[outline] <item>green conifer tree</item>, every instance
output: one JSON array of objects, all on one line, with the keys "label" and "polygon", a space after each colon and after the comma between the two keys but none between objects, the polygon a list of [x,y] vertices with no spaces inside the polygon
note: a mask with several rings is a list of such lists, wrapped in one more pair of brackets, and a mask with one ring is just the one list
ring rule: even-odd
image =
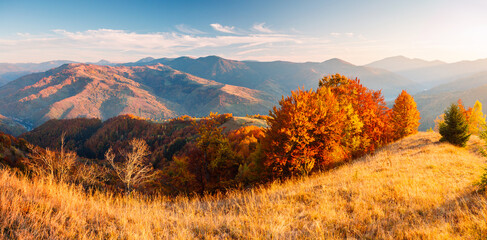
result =
[{"label": "green conifer tree", "polygon": [[458,105],[453,104],[445,111],[445,115],[444,117],[445,121],[441,124],[440,122],[439,131],[442,137],[439,141],[447,141],[454,145],[464,147],[469,138],[471,134],[469,132],[469,127],[465,117],[462,113]]}]

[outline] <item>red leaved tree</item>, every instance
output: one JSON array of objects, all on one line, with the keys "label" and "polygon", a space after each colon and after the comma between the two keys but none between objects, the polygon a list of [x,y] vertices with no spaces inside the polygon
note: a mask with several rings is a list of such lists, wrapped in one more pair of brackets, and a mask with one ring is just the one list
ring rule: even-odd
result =
[{"label": "red leaved tree", "polygon": [[333,93],[326,89],[320,89],[316,92],[312,90],[306,91],[299,89],[297,91],[293,91],[291,96],[282,99],[279,103],[280,107],[274,107],[270,114],[269,124],[264,141],[265,165],[270,168],[274,176],[281,177],[300,173],[305,175],[314,169],[328,167],[335,161],[341,160],[345,154],[343,149],[340,144],[345,120],[345,112],[341,110],[337,99]]},{"label": "red leaved tree", "polygon": [[328,88],[334,93],[339,100],[342,108],[351,107],[348,111],[348,127],[344,133],[348,135],[344,144],[350,149],[352,156],[359,156],[369,152],[373,152],[376,148],[385,144],[392,140],[392,128],[390,124],[390,109],[388,109],[380,90],[376,91],[366,88],[361,84],[359,79],[350,79],[339,74],[327,76],[320,80],[319,84],[320,88]]}]

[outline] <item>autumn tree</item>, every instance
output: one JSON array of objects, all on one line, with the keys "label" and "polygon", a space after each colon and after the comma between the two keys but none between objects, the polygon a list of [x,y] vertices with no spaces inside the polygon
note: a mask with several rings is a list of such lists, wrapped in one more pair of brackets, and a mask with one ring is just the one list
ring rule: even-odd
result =
[{"label": "autumn tree", "polygon": [[274,175],[282,177],[297,174],[305,174],[317,168],[325,168],[330,166],[334,162],[343,159],[344,155],[344,151],[341,145],[341,141],[345,122],[346,122],[344,111],[340,109],[339,101],[330,90],[325,88],[321,88],[315,92],[312,90],[306,91],[299,89],[291,93],[291,96],[284,98],[279,102],[279,108],[274,107],[270,114],[270,118],[268,122],[269,127],[266,129],[264,143],[264,150],[266,158],[265,165],[270,168]]},{"label": "autumn tree", "polygon": [[237,181],[244,184],[249,184],[263,179],[262,174],[264,170],[263,161],[262,142],[265,136],[264,129],[256,126],[246,126],[230,132],[227,137],[233,150],[238,157],[242,159],[238,169],[238,173],[236,177]]},{"label": "autumn tree", "polygon": [[444,123],[445,119],[444,121],[445,114],[443,114],[445,113],[441,114],[435,118],[434,123],[435,123],[434,130],[435,132],[439,132],[439,128],[442,123]]},{"label": "autumn tree", "polygon": [[192,158],[191,159],[194,172],[201,185],[201,193],[218,190],[234,184],[234,179],[238,170],[239,162],[234,153],[227,138],[222,133],[222,129],[218,127],[226,120],[228,115],[219,115],[211,112],[209,116],[193,123],[198,133],[198,137],[196,140],[196,146],[201,156]]},{"label": "autumn tree", "polygon": [[473,109],[471,110],[470,115],[468,121],[469,127],[469,131],[471,134],[478,135],[486,129],[486,116],[483,114],[482,109],[482,104],[477,100],[474,105]]},{"label": "autumn tree", "polygon": [[392,116],[391,123],[393,127],[393,139],[399,139],[412,134],[417,133],[419,125],[420,115],[415,102],[412,96],[408,94],[404,89],[400,95],[396,98],[395,103],[392,109]]},{"label": "autumn tree", "polygon": [[27,159],[24,159],[24,163],[31,172],[38,176],[43,177],[47,177],[50,181],[55,180],[65,182],[70,179],[71,171],[74,169],[77,157],[76,153],[65,149],[65,134],[63,133],[61,137],[61,147],[59,151],[54,151],[47,148],[45,149],[29,144],[27,146],[30,152]]},{"label": "autumn tree", "polygon": [[148,146],[144,140],[140,139],[132,139],[129,143],[129,151],[119,151],[123,162],[119,163],[115,162],[115,154],[111,147],[105,154],[105,158],[110,164],[114,170],[117,177],[121,180],[125,187],[126,192],[129,193],[135,188],[145,183],[152,178],[153,174],[153,170],[151,166],[147,162],[147,157],[150,153]]},{"label": "autumn tree", "polygon": [[327,76],[320,80],[319,85],[320,88],[327,88],[331,90],[339,100],[342,109],[350,108],[347,111],[347,118],[345,136],[343,145],[349,148],[353,157],[359,156],[366,153],[374,151],[378,147],[384,145],[392,140],[392,128],[390,123],[390,109],[386,107],[386,104],[380,90],[376,91],[366,88],[361,84],[359,79],[350,79],[339,74]]},{"label": "autumn tree", "polygon": [[469,109],[465,108],[465,107],[463,103],[462,99],[458,99],[457,104],[458,107],[460,111],[465,117],[468,123],[472,110],[472,108],[467,108]]},{"label": "autumn tree", "polygon": [[439,128],[439,132],[442,137],[439,141],[447,141],[455,145],[464,147],[470,136],[468,123],[465,116],[462,112],[461,108],[456,104],[452,104],[445,112],[444,118],[444,122],[440,124]]}]

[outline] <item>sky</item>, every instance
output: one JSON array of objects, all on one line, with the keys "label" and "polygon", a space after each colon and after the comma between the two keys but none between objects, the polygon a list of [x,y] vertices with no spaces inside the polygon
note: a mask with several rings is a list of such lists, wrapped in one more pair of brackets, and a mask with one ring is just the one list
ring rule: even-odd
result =
[{"label": "sky", "polygon": [[79,1],[35,0],[30,1],[14,0],[0,0],[0,62],[40,62],[54,60],[70,60],[84,62],[95,62],[103,59],[113,62],[131,62],[148,56],[156,58],[186,56],[197,57],[215,55],[230,59],[268,61],[281,60],[297,62],[319,62],[334,58],[339,58],[357,65],[363,65],[383,58],[400,55],[412,58],[450,62],[487,58],[487,1],[483,0],[410,0],[406,1],[378,0],[357,1],[339,0],[211,0],[136,1],[88,0]]}]

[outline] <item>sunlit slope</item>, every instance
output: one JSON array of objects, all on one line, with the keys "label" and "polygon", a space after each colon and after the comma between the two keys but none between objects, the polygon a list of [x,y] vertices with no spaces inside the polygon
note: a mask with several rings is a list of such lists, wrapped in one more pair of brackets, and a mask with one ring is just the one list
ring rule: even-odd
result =
[{"label": "sunlit slope", "polygon": [[226,196],[205,197],[191,200],[183,197],[172,200],[160,198],[148,201],[133,197],[112,197],[98,193],[88,196],[75,187],[31,181],[24,178],[15,177],[8,171],[0,171],[0,238],[45,238],[49,237],[90,239],[95,238],[127,238],[132,239],[171,238],[182,239],[209,238],[280,239],[284,238],[303,239],[329,239],[340,238],[375,239],[477,239],[487,235],[487,196],[476,192],[475,182],[479,179],[486,164],[486,160],[475,154],[479,139],[470,140],[468,149],[457,148],[445,143],[438,143],[439,135],[435,133],[419,133],[379,150],[375,155],[366,157],[328,172],[252,190],[230,193]]}]

